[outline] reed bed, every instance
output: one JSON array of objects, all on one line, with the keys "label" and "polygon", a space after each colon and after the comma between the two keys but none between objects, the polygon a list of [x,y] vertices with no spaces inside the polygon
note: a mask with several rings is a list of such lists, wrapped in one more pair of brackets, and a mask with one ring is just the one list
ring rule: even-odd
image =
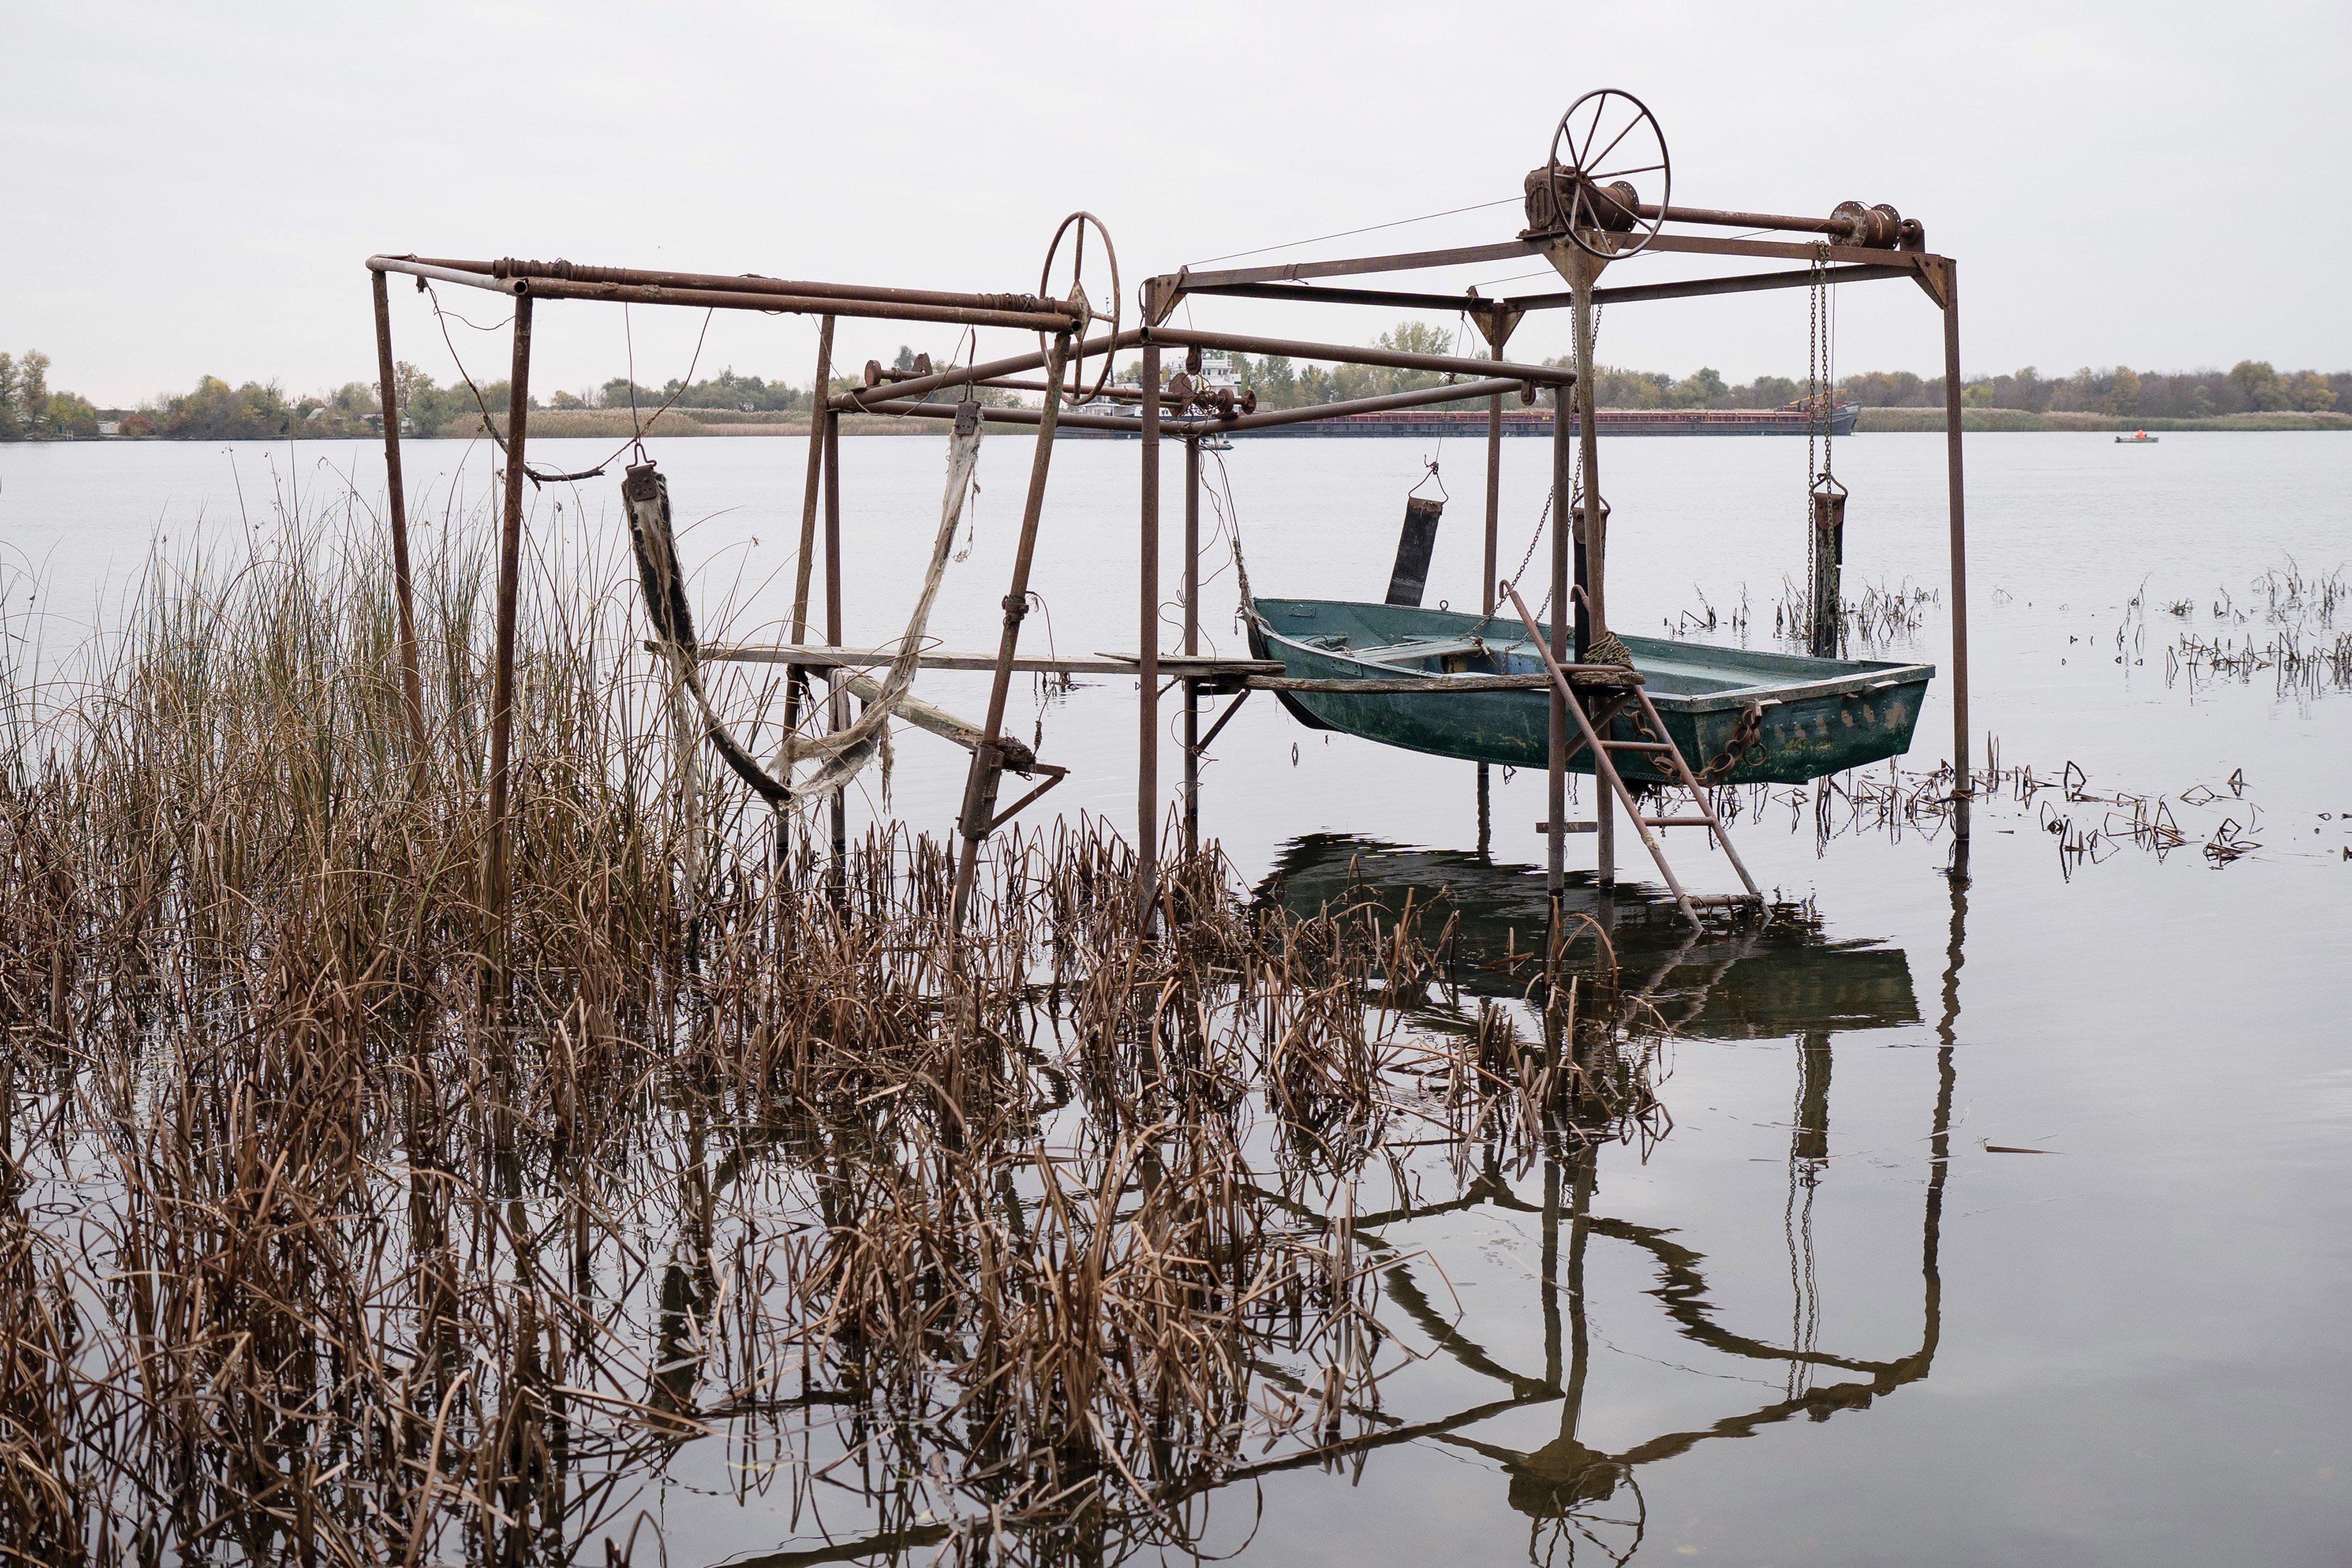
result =
[{"label": "reed bed", "polygon": [[1402,1186],[1400,1148],[1440,1145],[1455,1170],[1655,1127],[1653,1027],[1604,964],[1510,1006],[1466,1006],[1448,983],[1450,932],[1349,899],[1307,918],[1248,903],[1215,852],[1174,859],[1150,923],[1134,905],[1129,849],[1088,820],[998,841],[961,938],[950,932],[947,852],[906,832],[873,832],[835,866],[711,778],[689,799],[618,572],[550,556],[532,561],[520,643],[514,883],[502,963],[483,962],[488,563],[461,545],[427,550],[417,590],[430,745],[407,747],[387,572],[372,553],[289,527],[235,559],[154,570],[122,632],[46,679],[0,669],[0,1560],[48,1563],[658,1563],[667,1552],[658,1488],[679,1487],[837,1554],[1058,1563],[1194,1549],[1215,1487],[1244,1460],[1334,1455],[1385,1427],[1381,1380],[1416,1354],[1381,1320],[1381,1281],[1403,1261],[1354,1240],[1359,1185]]}]

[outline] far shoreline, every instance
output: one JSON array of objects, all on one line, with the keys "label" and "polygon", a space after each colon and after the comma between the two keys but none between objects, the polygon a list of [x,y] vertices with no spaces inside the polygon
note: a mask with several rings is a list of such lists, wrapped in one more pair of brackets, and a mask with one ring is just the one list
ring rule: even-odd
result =
[{"label": "far shoreline", "polygon": [[[2137,418],[2084,412],[2037,413],[2020,409],[1972,407],[1962,410],[1964,433],[2352,432],[2352,414],[2335,413],[2252,412],[2200,418]],[[807,437],[810,421],[723,410],[667,410],[647,423],[643,434],[665,439],[741,436]],[[635,433],[630,413],[620,410],[533,410],[528,434],[542,439],[630,439]],[[1853,434],[1942,434],[1947,426],[1942,408],[1865,407],[1862,411]],[[843,435],[914,435],[933,433],[936,422],[878,414],[845,414],[840,420]],[[222,439],[215,436],[115,435],[0,439],[0,444],[184,443]],[[404,431],[405,439],[481,439],[489,424],[478,413],[433,432]],[[373,434],[324,435],[292,430],[276,436],[236,438],[244,440],[377,440]]]}]

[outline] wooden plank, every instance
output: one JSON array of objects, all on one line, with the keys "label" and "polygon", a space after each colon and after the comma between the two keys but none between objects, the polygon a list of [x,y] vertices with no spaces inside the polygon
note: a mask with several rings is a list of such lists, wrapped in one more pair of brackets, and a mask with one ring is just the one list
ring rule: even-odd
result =
[{"label": "wooden plank", "polygon": [[[908,693],[902,695],[893,716],[971,751],[977,747],[984,736],[981,726],[955,716]],[[999,746],[1007,768],[1024,776],[1035,766],[1034,751],[1013,736],[1000,736]],[[852,674],[843,679],[843,688],[867,703],[880,698],[882,685],[869,676]]]},{"label": "wooden plank", "polygon": [[[697,651],[701,661],[795,664],[814,668],[870,669],[888,665],[896,657],[896,650],[845,648],[788,644],[757,645],[705,644]],[[1015,673],[1130,674],[1138,673],[1139,662],[1133,656],[1098,653],[1090,657],[1017,655],[1011,665]],[[1206,677],[1279,674],[1283,667],[1278,662],[1162,654],[1158,661],[1162,674]],[[998,660],[994,653],[930,651],[918,654],[917,663],[920,669],[992,671]]]}]

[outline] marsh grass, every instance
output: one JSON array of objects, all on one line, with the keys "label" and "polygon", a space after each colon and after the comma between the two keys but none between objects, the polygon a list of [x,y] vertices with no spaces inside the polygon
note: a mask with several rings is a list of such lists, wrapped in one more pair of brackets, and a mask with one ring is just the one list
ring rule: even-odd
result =
[{"label": "marsh grass", "polygon": [[947,853],[927,838],[877,831],[835,868],[723,789],[681,810],[658,677],[643,657],[618,564],[544,552],[531,559],[520,646],[514,883],[504,968],[482,964],[489,562],[446,528],[421,562],[417,601],[430,746],[408,754],[386,570],[355,534],[288,521],[236,556],[154,564],[123,629],[38,679],[9,667],[0,702],[0,1556],[38,1563],[660,1562],[659,1485],[677,1483],[856,1554],[1093,1562],[1197,1543],[1213,1489],[1244,1467],[1336,1455],[1388,1429],[1381,1380],[1414,1354],[1380,1319],[1381,1281],[1404,1260],[1359,1245],[1349,1219],[1359,1182],[1397,1166],[1396,1140],[1445,1143],[1461,1169],[1655,1127],[1645,1023],[1603,965],[1524,1004],[1467,1006],[1448,982],[1450,934],[1351,900],[1305,919],[1249,904],[1215,852],[1174,859],[1152,929],[1139,923],[1129,850],[1096,821],[1059,822],[992,845],[967,933],[950,941]]}]

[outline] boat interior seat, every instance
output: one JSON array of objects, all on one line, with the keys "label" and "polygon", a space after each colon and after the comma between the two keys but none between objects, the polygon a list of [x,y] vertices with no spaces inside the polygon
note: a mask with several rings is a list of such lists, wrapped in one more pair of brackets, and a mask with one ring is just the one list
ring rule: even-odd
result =
[{"label": "boat interior seat", "polygon": [[1486,640],[1476,636],[1449,636],[1424,638],[1409,638],[1394,643],[1348,647],[1346,651],[1353,657],[1370,662],[1397,664],[1411,664],[1417,662],[1489,651]]}]

